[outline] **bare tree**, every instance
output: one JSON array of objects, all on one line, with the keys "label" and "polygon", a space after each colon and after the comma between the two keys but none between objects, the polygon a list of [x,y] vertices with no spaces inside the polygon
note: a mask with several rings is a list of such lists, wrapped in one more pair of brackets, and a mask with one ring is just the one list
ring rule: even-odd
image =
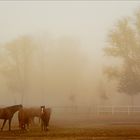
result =
[{"label": "bare tree", "polygon": [[28,81],[31,62],[31,55],[35,46],[33,43],[33,41],[30,37],[26,36],[24,36],[10,42],[5,45],[5,50],[7,53],[8,64],[8,68],[7,69],[3,68],[4,69],[3,73],[4,73],[7,79],[7,83],[9,88],[12,92],[16,92],[21,94],[21,103],[24,103],[24,97],[27,92],[28,88]]},{"label": "bare tree", "polygon": [[119,21],[118,22],[116,26],[111,30],[108,36],[109,41],[109,46],[104,49],[105,53],[107,56],[111,56],[118,59],[121,63],[120,64],[115,66],[116,67],[109,67],[106,69],[106,73],[107,73],[109,77],[113,77],[118,80],[119,84],[118,85],[118,91],[122,93],[125,93],[131,97],[131,103],[133,106],[133,99],[134,95],[137,95],[140,91],[140,38],[140,25],[140,12],[139,10],[136,14],[135,18],[124,18]]},{"label": "bare tree", "polygon": [[107,93],[104,83],[103,85],[103,81],[100,81],[99,84],[98,89],[101,102],[102,105],[105,105],[105,103],[109,98],[107,94]]}]

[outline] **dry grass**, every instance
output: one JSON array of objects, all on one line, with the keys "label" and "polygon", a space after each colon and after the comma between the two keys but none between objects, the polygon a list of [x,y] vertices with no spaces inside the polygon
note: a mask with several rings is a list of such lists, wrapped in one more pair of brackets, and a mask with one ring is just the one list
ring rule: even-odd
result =
[{"label": "dry grass", "polygon": [[106,139],[113,140],[123,140],[127,139],[132,140],[130,139],[135,139],[139,140],[140,138],[140,126],[138,125],[133,126],[131,125],[97,125],[92,128],[67,128],[57,127],[51,126],[49,131],[47,132],[42,132],[39,127],[33,127],[28,131],[21,131],[17,129],[15,129],[10,132],[6,131],[0,132],[0,139],[13,139],[17,140],[21,139],[32,140],[36,139],[47,140],[87,140],[97,139],[101,140],[103,139],[108,140]]},{"label": "dry grass", "polygon": [[[131,116],[120,116],[115,115],[114,117],[110,116],[103,115],[105,116],[101,116],[90,118],[79,118],[81,117],[74,119],[70,118],[70,119],[66,118],[62,119],[52,119],[50,123],[50,130],[46,132],[42,132],[38,123],[38,119],[35,126],[31,126],[29,131],[23,131],[19,130],[18,126],[18,122],[14,123],[13,121],[12,125],[12,131],[10,132],[6,130],[8,130],[8,126],[7,124],[3,132],[0,132],[0,140],[6,140],[10,139],[17,140],[45,140],[140,140],[140,116],[135,116],[137,117]],[[120,123],[118,122],[123,122],[124,124]],[[134,122],[129,124],[128,122]]]}]

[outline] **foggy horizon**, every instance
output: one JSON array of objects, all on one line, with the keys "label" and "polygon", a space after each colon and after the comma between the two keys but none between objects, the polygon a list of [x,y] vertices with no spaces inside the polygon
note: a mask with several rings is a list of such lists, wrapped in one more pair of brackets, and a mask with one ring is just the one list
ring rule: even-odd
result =
[{"label": "foggy horizon", "polygon": [[[81,106],[105,105],[107,106],[112,105],[130,105],[130,99],[128,95],[117,92],[115,83],[110,82],[103,73],[103,67],[111,61],[105,55],[102,49],[108,46],[107,37],[110,30],[116,25],[117,21],[124,17],[133,17],[133,16],[140,6],[140,1],[99,1],[75,1],[59,1],[61,2],[53,1],[32,1],[26,2],[20,1],[9,2],[0,1],[0,15],[1,19],[0,28],[0,39],[1,69],[9,69],[11,65],[15,66],[17,63],[21,63],[17,69],[19,68],[19,79],[16,77],[18,72],[13,72],[10,81],[6,79],[2,72],[0,73],[1,77],[1,88],[0,92],[1,96],[0,101],[0,105],[6,105],[22,103],[21,98],[24,89],[24,93],[23,104],[29,106],[36,106],[44,104],[50,106],[68,106],[77,105]],[[101,82],[108,98],[103,104],[99,88]],[[18,56],[17,61],[14,62],[13,54]],[[10,48],[11,53],[5,52],[5,48]],[[137,98],[135,98],[135,104],[140,105]],[[12,83],[14,85],[7,86],[7,81]],[[24,51],[24,43],[29,44]],[[21,87],[19,80],[25,83]],[[23,47],[20,51],[18,45]],[[15,46],[15,50],[11,51],[13,46]],[[32,53],[28,57],[28,51]],[[21,54],[21,52],[25,52],[25,56]],[[12,57],[8,55],[13,52]],[[25,64],[22,65],[23,60]],[[137,94],[136,96],[140,98]]]}]

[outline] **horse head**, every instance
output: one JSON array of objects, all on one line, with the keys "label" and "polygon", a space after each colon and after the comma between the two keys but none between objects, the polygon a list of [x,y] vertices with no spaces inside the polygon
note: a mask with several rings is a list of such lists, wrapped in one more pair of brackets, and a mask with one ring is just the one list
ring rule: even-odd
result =
[{"label": "horse head", "polygon": [[23,108],[23,105],[21,104],[17,105],[15,105],[15,109],[16,107],[18,111],[19,110]]}]

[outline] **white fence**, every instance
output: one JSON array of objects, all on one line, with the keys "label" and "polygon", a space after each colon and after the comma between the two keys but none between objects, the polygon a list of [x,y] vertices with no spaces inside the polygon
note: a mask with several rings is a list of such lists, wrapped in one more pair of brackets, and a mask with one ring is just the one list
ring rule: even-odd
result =
[{"label": "white fence", "polygon": [[103,124],[107,123],[116,124],[122,123],[129,124],[139,124],[140,120],[140,106],[60,106],[62,107],[58,106],[56,107],[52,107],[52,124],[57,125],[65,125],[74,127],[81,126],[92,126],[95,124]]},{"label": "white fence", "polygon": [[133,114],[135,113],[140,114],[140,106],[61,106],[57,107],[51,107],[53,108],[53,112],[55,112],[57,114],[65,113],[66,114],[72,113],[73,114],[79,114],[83,115],[81,114],[85,115],[84,114],[88,115],[92,114],[90,115],[98,115],[107,113],[109,114],[113,114],[111,115],[118,113],[116,114],[122,113],[129,114],[127,115]]},{"label": "white fence", "polygon": [[120,113],[127,113],[129,116],[129,114],[140,113],[140,106],[98,106],[97,111],[98,114],[105,113],[109,113],[113,114]]}]

